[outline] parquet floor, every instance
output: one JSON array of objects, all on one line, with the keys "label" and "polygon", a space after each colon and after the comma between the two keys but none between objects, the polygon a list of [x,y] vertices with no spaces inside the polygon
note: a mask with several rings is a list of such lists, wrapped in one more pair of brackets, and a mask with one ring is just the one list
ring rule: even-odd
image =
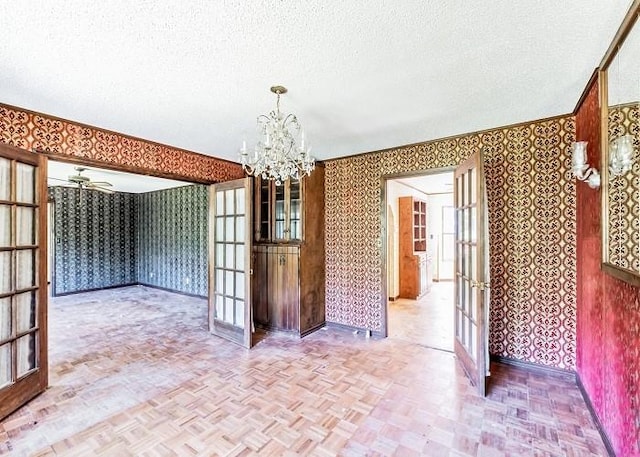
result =
[{"label": "parquet floor", "polygon": [[334,329],[319,331],[301,340],[281,335],[270,335],[249,352],[206,333],[206,302],[144,287],[132,287],[65,297],[52,301],[50,313],[50,389],[0,423],[0,454],[20,456],[297,456],[414,456],[604,456],[605,451],[575,384],[570,378],[535,375],[502,366],[493,368],[493,386],[487,398],[478,398],[451,354],[393,338],[377,340]]},{"label": "parquet floor", "polygon": [[401,298],[394,301],[390,301],[388,307],[388,336],[397,339],[401,339],[428,347],[444,350],[453,351],[454,343],[454,313],[453,306],[454,296],[453,282],[432,282],[431,290],[418,300],[414,300]]}]

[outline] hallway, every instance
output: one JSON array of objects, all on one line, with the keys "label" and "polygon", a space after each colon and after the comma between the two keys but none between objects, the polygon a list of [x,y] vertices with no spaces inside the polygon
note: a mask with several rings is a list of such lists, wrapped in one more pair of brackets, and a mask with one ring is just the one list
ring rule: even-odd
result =
[{"label": "hallway", "polygon": [[206,301],[139,286],[55,298],[50,305],[50,389],[0,423],[0,454],[16,456],[115,456],[162,455],[279,456],[283,455],[406,456],[605,456],[605,449],[572,378],[528,373],[500,365],[493,367],[493,386],[487,399],[478,397],[451,353],[431,349],[396,338],[368,339],[337,329],[320,330],[302,339],[281,335],[270,335],[249,352],[206,333]]},{"label": "hallway", "polygon": [[418,300],[405,299],[401,298],[388,303],[388,337],[415,343],[426,347],[448,351],[453,351],[454,332],[453,325],[454,290],[452,281],[447,282],[432,282],[431,290]]}]

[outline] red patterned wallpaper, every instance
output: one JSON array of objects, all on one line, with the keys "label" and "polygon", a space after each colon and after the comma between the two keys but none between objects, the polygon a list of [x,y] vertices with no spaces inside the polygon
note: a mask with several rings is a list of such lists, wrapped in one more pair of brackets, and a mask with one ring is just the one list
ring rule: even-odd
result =
[{"label": "red patterned wallpaper", "polygon": [[[585,183],[578,183],[576,192],[577,202],[577,264],[578,278],[577,305],[577,371],[598,416],[618,456],[631,457],[640,457],[640,289],[632,286],[602,272],[600,268],[601,256],[601,191],[592,190]],[[600,118],[597,80],[580,107],[576,116],[576,139],[588,141],[588,156],[590,164],[600,164],[601,155],[600,136]]]},{"label": "red patterned wallpaper", "polygon": [[131,167],[142,173],[147,173],[159,176],[208,183],[220,182],[244,177],[244,172],[239,164],[192,152],[65,120],[0,103],[0,141],[28,150],[41,150],[97,164],[102,164],[119,167]]},{"label": "red patterned wallpaper", "polygon": [[489,214],[491,286],[490,321],[490,352],[494,354],[564,369],[575,369],[575,301],[576,297],[575,244],[575,184],[570,175],[570,146],[574,139],[574,117],[567,116],[476,133],[353,157],[333,160],[326,163],[326,309],[329,322],[378,331],[383,330],[382,249],[381,202],[381,180],[383,176],[457,165],[474,151],[481,151],[484,155]]}]

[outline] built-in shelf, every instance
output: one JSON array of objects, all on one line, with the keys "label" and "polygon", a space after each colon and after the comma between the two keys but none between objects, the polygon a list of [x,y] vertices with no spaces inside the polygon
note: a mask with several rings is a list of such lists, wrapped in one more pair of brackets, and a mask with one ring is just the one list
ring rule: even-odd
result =
[{"label": "built-in shelf", "polygon": [[429,291],[428,275],[429,261],[427,253],[427,202],[411,197],[399,197],[399,274],[400,278],[399,291],[399,296],[403,298],[417,299]]}]

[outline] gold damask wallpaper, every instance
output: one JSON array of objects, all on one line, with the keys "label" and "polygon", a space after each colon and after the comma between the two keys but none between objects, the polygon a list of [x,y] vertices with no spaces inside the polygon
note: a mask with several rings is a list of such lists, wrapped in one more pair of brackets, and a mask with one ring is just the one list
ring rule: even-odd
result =
[{"label": "gold damask wallpaper", "polygon": [[575,369],[576,337],[576,217],[575,184],[570,175],[570,148],[575,136],[574,117],[566,116],[357,156],[326,162],[326,309],[328,322],[380,331],[384,329],[382,270],[381,182],[382,176],[458,165],[474,151],[481,151],[484,156],[489,217],[491,285],[490,321],[490,353],[564,369]]},{"label": "gold damask wallpaper", "polygon": [[208,183],[221,182],[244,177],[244,172],[239,164],[181,149],[74,122],[0,103],[0,141],[29,151],[38,150],[89,162],[133,169],[137,172],[149,173],[159,176]]},{"label": "gold damask wallpaper", "polygon": [[608,228],[609,246],[609,262],[622,268],[640,272],[640,228],[637,223],[640,219],[640,196],[638,192],[638,183],[640,179],[640,112],[637,103],[609,107],[608,130],[610,140],[629,134],[634,135],[635,154],[632,172],[612,178],[609,182],[608,200],[609,210]]}]

